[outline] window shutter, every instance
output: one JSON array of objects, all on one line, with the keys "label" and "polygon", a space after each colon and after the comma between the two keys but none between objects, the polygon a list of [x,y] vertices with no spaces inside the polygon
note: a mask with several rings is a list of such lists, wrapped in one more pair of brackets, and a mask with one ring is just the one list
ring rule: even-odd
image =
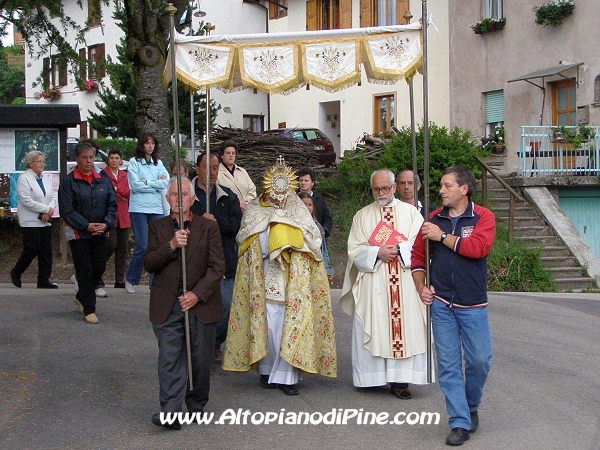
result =
[{"label": "window shutter", "polygon": [[373,6],[372,2],[375,0],[360,0],[360,27],[369,27],[374,26],[373,15]]},{"label": "window shutter", "polygon": [[97,69],[99,77],[101,78],[105,77],[106,73],[105,64],[105,43],[97,45],[97,49],[96,62],[98,69]]},{"label": "window shutter", "polygon": [[50,80],[50,58],[47,57],[43,59],[43,88],[48,88],[51,83]]},{"label": "window shutter", "polygon": [[80,124],[80,140],[83,140],[88,138],[88,126],[87,121],[82,121]]},{"label": "window shutter", "polygon": [[407,0],[396,0],[396,24],[401,25],[406,23],[406,21],[404,17],[403,17],[405,13],[409,10],[409,1]]},{"label": "window shutter", "polygon": [[317,24],[317,0],[308,0],[306,3],[306,31],[313,31],[318,29]]},{"label": "window shutter", "polygon": [[352,0],[341,0],[340,9],[340,29],[352,28]]},{"label": "window shutter", "polygon": [[504,122],[504,99],[503,90],[499,90],[485,93],[485,119],[486,123]]},{"label": "window shutter", "polygon": [[87,52],[85,48],[83,48],[79,50],[79,57],[81,61],[79,64],[79,77],[80,79],[85,81],[87,78],[87,69],[85,61],[87,60],[86,56]]},{"label": "window shutter", "polygon": [[59,83],[58,81],[59,86],[66,86],[68,83],[68,74],[67,61],[66,57],[60,55],[57,60],[59,72]]}]

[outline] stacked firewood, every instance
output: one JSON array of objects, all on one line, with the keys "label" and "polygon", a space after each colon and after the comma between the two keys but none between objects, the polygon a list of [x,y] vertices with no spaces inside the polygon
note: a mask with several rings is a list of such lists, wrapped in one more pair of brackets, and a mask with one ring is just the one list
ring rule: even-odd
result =
[{"label": "stacked firewood", "polygon": [[346,150],[344,153],[344,158],[351,159],[355,157],[360,153],[368,161],[376,162],[379,159],[386,143],[384,139],[364,133],[362,137],[357,141],[355,150]]},{"label": "stacked firewood", "polygon": [[238,151],[236,164],[244,168],[257,186],[261,181],[265,170],[275,164],[279,155],[283,156],[286,164],[296,170],[304,166],[315,168],[319,165],[316,156],[310,147],[300,145],[292,139],[276,135],[267,134],[261,135],[250,131],[234,128],[217,127],[211,136],[211,152],[217,154],[225,141],[232,140],[238,145]]}]

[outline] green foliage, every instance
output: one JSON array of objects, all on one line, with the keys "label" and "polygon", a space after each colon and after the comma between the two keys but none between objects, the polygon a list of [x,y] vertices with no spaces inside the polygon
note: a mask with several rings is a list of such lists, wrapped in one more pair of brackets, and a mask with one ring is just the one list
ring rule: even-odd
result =
[{"label": "green foliage", "polygon": [[[483,150],[473,137],[470,131],[456,127],[450,130],[430,122],[429,128],[430,192],[432,203],[439,203],[438,189],[442,174],[445,169],[453,165],[462,165],[468,168],[475,174],[476,178],[481,178],[481,169],[474,156],[486,156],[490,153]],[[398,134],[386,145],[376,168],[387,168],[396,174],[401,171],[412,168],[412,141],[410,127],[405,126],[400,129]],[[422,182],[424,185],[423,169],[424,165],[423,148],[423,127],[421,123],[416,133],[417,161],[418,171]]]},{"label": "green foliage", "polygon": [[476,34],[486,34],[492,31],[503,29],[506,23],[506,18],[494,19],[496,18],[486,18],[470,26]]},{"label": "green foliage", "polygon": [[120,150],[123,156],[123,160],[129,160],[133,156],[137,142],[137,140],[131,139],[97,139],[96,141],[102,150],[108,153],[109,150],[116,149]]},{"label": "green foliage", "polygon": [[548,26],[558,26],[562,24],[566,17],[572,13],[575,6],[573,1],[569,0],[550,0],[549,2],[540,6],[531,6],[536,16],[535,23],[539,25]]},{"label": "green foliage", "polygon": [[7,65],[6,58],[9,55],[19,55],[21,52],[21,46],[14,46],[4,47],[0,46],[0,103],[5,104],[13,104],[15,99],[24,96],[24,91],[25,75],[23,67],[10,67]]},{"label": "green foliage", "polygon": [[531,249],[518,242],[508,243],[508,229],[497,223],[497,236],[492,249],[487,259],[488,269],[488,290],[493,291],[534,292],[552,292],[556,290],[551,274],[544,268],[540,258],[541,248]]}]

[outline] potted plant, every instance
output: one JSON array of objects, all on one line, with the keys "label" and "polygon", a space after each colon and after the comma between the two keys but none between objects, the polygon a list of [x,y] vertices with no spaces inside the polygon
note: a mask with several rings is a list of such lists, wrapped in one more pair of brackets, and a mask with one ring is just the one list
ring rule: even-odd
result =
[{"label": "potted plant", "polygon": [[575,136],[575,132],[568,127],[563,125],[564,126],[559,126],[551,127],[552,133],[551,137],[551,142],[556,143],[572,143]]},{"label": "potted plant", "polygon": [[498,19],[492,18],[486,18],[470,26],[476,34],[486,34],[492,31],[499,30],[504,28],[506,22],[505,18]]},{"label": "potted plant", "polygon": [[572,0],[549,0],[548,2],[540,6],[531,6],[536,16],[535,22],[536,24],[546,26],[551,25],[555,27],[561,25],[567,16],[572,14],[575,5]]},{"label": "potted plant", "polygon": [[89,79],[85,81],[84,85],[84,89],[87,91],[92,91],[98,89],[98,84],[95,80],[91,79]]},{"label": "potted plant", "polygon": [[47,87],[49,88],[44,89],[41,93],[41,97],[45,99],[50,101],[51,100],[57,99],[61,96],[61,92],[60,87],[55,87],[51,85]]},{"label": "potted plant", "polygon": [[504,126],[498,126],[489,134],[481,138],[481,146],[482,150],[492,153],[499,153],[503,152],[505,148],[504,137]]}]

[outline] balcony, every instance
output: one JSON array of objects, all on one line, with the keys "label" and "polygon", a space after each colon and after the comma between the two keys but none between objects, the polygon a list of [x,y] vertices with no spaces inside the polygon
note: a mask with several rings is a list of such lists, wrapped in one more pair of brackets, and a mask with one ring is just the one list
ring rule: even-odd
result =
[{"label": "balcony", "polygon": [[[579,176],[600,175],[599,161],[600,127],[589,127],[593,133],[593,137],[586,141],[582,142],[579,148],[574,148],[574,144],[563,137],[555,135],[551,126],[522,126],[521,143],[519,152],[518,171],[519,176],[525,177],[530,176]],[[579,128],[574,126],[566,128],[575,134]]]}]

